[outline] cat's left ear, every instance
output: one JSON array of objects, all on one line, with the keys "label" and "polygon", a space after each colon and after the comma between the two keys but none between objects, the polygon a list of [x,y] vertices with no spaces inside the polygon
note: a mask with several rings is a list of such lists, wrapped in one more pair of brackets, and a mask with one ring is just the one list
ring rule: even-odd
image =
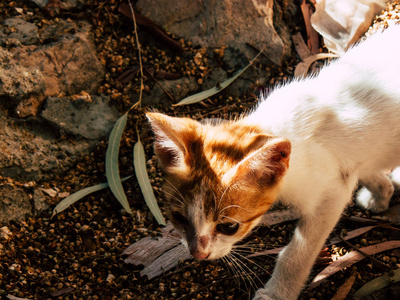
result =
[{"label": "cat's left ear", "polygon": [[291,150],[291,144],[288,140],[280,138],[269,138],[267,142],[258,149],[248,155],[234,167],[225,174],[222,180],[226,183],[230,182],[233,180],[246,186],[251,186],[256,183],[261,186],[270,187],[276,185],[285,174],[289,166],[289,162]]},{"label": "cat's left ear", "polygon": [[184,118],[170,117],[166,115],[158,113],[147,113],[146,115],[150,122],[155,136],[154,149],[162,167],[165,172],[186,179],[190,176],[190,167],[187,159],[190,154],[188,147],[195,138],[199,124],[195,121],[188,118]]}]

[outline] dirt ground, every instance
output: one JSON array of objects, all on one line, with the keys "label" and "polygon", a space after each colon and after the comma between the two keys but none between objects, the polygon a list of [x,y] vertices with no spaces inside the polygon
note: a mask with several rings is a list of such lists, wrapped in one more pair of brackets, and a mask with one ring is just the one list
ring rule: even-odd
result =
[{"label": "dirt ground", "polygon": [[[141,267],[125,264],[121,254],[126,247],[146,236],[157,236],[161,231],[145,204],[135,179],[129,179],[124,186],[133,214],[126,213],[110,192],[106,190],[94,193],[52,218],[50,210],[28,217],[25,221],[0,224],[2,228],[7,227],[0,241],[0,296],[7,300],[7,295],[30,299],[251,299],[254,291],[267,281],[274,265],[275,255],[262,256],[251,260],[244,258],[234,264],[221,261],[192,261],[180,262],[179,266],[152,280],[140,276]],[[16,7],[35,12],[31,17],[36,22],[56,22],[57,18],[85,20],[94,25],[95,42],[100,60],[105,61],[106,74],[99,92],[111,95],[120,111],[126,111],[136,100],[140,86],[138,77],[128,83],[122,83],[118,78],[126,70],[118,68],[119,57],[128,58],[137,65],[137,49],[132,41],[132,27],[127,26],[126,18],[117,11],[122,0],[109,1],[93,0],[83,11],[77,10],[54,13],[44,11],[27,1],[19,0],[0,4],[1,20],[17,15]],[[351,299],[355,291],[371,280],[398,268],[399,250],[391,250],[374,255],[340,271],[325,280],[323,284],[312,290],[306,287],[300,299],[331,299],[348,279],[354,276],[355,280],[347,298]],[[354,229],[370,225],[376,226],[366,233],[348,241],[330,245],[324,254],[326,258],[342,255],[357,248],[388,241],[400,239],[398,227],[395,223],[382,223],[368,212],[361,211],[351,203],[331,237],[341,236]],[[166,208],[161,198],[162,175],[157,167],[152,147],[152,137],[148,126],[143,117],[143,109],[137,109],[131,112],[121,145],[120,156],[121,176],[133,174],[132,150],[136,140],[136,127],[141,128],[141,139],[145,147],[152,182],[162,213]],[[71,192],[105,181],[104,165],[107,140],[99,142],[88,156],[82,158],[66,173],[36,184]],[[256,102],[256,95],[246,93],[237,99],[222,93],[199,104],[184,107],[158,106],[158,110],[181,116],[191,116],[199,120],[211,117],[231,117],[246,110]],[[194,48],[184,41],[180,41],[187,53],[178,60],[170,51],[143,32],[139,35],[143,42],[143,59],[150,65],[157,63],[166,72],[182,74],[197,68],[189,62],[195,55],[204,50]],[[259,228],[243,242],[250,247],[251,252],[283,246],[289,241],[297,222],[291,221],[272,226],[264,226]],[[271,66],[271,84],[293,76],[293,71],[298,59],[294,51],[293,58],[285,62],[281,68]],[[375,299],[396,299],[388,297],[400,297],[398,286],[394,285],[389,289],[377,292]],[[146,76],[144,84],[146,90],[151,90],[158,82],[151,76]],[[325,267],[322,261],[313,268],[312,277]],[[51,209],[61,200],[56,197],[48,200]],[[18,178],[1,178],[0,183],[11,181],[18,183]],[[396,195],[393,205],[400,201]]]}]

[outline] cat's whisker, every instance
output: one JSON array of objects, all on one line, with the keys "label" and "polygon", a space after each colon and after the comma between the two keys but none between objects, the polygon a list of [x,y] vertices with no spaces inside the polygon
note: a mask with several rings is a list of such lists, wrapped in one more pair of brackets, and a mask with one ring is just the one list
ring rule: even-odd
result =
[{"label": "cat's whisker", "polygon": [[237,223],[242,224],[243,224],[243,223],[233,218],[223,215],[221,215],[222,218],[226,218],[231,220]]},{"label": "cat's whisker", "polygon": [[180,207],[184,207],[185,205],[183,201],[183,200],[180,199],[173,194],[164,190],[163,191],[164,193],[168,195],[177,202],[182,206]]},{"label": "cat's whisker", "polygon": [[[239,258],[243,258],[245,257],[235,252],[231,252],[233,258],[234,257],[235,257],[235,260],[246,275],[247,278],[251,286],[254,290],[257,290],[258,286],[254,280],[253,277],[255,277],[262,285],[263,283],[259,278],[257,274]],[[236,257],[233,255],[237,255],[237,257]],[[249,260],[248,260],[248,261],[252,262]]]},{"label": "cat's whisker", "polygon": [[245,209],[238,205],[230,205],[223,208],[223,209],[219,211],[220,214],[225,210],[233,207],[242,209],[247,212],[249,211]]},{"label": "cat's whisker", "polygon": [[[168,187],[174,190],[179,196],[182,200],[183,201],[185,201],[185,199],[182,194],[176,186],[175,188],[175,185],[170,181],[164,177],[163,177],[165,181],[169,183],[170,186],[166,186],[167,187]],[[164,187],[164,186],[166,185],[162,186]]]},{"label": "cat's whisker", "polygon": [[218,204],[216,203],[215,202],[216,206],[215,204],[216,209],[219,209],[221,202],[225,194],[232,184],[231,182],[225,189],[220,198]]},{"label": "cat's whisker", "polygon": [[[229,259],[231,268],[236,271],[238,278],[241,279],[245,285],[246,289],[247,289],[249,294],[250,294],[250,290],[253,286],[251,281],[252,279],[251,277],[241,265],[238,261],[238,259],[231,254],[233,253],[231,253],[226,257]],[[250,287],[249,289],[246,282],[247,280],[250,285]],[[239,281],[238,280],[240,286],[240,280]]]}]

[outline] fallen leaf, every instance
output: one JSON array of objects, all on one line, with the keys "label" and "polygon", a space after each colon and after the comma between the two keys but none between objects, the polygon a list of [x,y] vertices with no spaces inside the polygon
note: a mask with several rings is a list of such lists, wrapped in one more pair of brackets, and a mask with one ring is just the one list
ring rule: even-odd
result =
[{"label": "fallen leaf", "polygon": [[150,180],[148,176],[146,165],[146,161],[144,148],[140,140],[139,132],[138,134],[138,140],[134,147],[134,167],[137,180],[144,198],[147,205],[157,222],[161,225],[166,225],[165,220],[161,212],[154,194],[153,189],[150,183]]},{"label": "fallen leaf", "polygon": [[[327,278],[332,275],[346,267],[348,267],[357,262],[365,258],[364,255],[354,250],[339,258],[319,273],[312,281],[310,285],[310,289],[314,288],[321,284]],[[370,255],[400,247],[400,240],[394,240],[378,244],[360,248],[361,251],[368,255]]]},{"label": "fallen leaf", "polygon": [[301,60],[303,61],[308,57],[312,55],[309,49],[305,43],[303,38],[300,32],[295,33],[297,34],[292,35],[292,40],[296,50]]},{"label": "fallen leaf", "polygon": [[397,225],[400,225],[400,205],[396,205],[394,206],[389,208],[382,216],[384,220],[387,220]]},{"label": "fallen leaf", "polygon": [[304,0],[302,0],[301,5],[301,9],[306,27],[308,48],[309,48],[312,54],[317,54],[319,50],[319,35],[317,31],[315,30],[311,24],[311,16],[313,12],[309,4]]},{"label": "fallen leaf", "polygon": [[248,255],[248,257],[253,257],[269,255],[277,254],[285,248],[283,247],[277,247],[279,248],[275,248],[262,251],[258,252]]},{"label": "fallen leaf", "polygon": [[323,249],[322,249],[317,257],[315,263],[314,261],[314,265],[321,266],[323,266],[331,263],[332,262],[332,258],[329,252],[329,248],[325,248]]},{"label": "fallen leaf", "polygon": [[400,269],[397,269],[377,278],[374,279],[368,282],[355,292],[354,296],[357,297],[361,297],[369,295],[378,290],[400,281]]},{"label": "fallen leaf", "polygon": [[335,54],[327,53],[321,53],[307,57],[304,61],[299,63],[295,68],[294,77],[298,78],[302,78],[306,77],[310,68],[311,64],[318,60],[329,58],[334,58],[339,57]]},{"label": "fallen leaf", "polygon": [[187,97],[177,103],[172,105],[172,106],[176,106],[192,104],[195,103],[200,102],[220,92],[227,87],[233,82],[252,65],[255,60],[264,52],[262,51],[261,51],[251,60],[247,66],[242,69],[238,71],[230,78],[222,82],[217,84],[216,86],[212,88],[195,94]]},{"label": "fallen leaf", "polygon": [[105,168],[107,181],[112,192],[117,199],[126,211],[130,214],[132,214],[132,211],[130,207],[125,193],[123,188],[121,179],[119,173],[119,166],[118,162],[119,154],[120,143],[124,129],[126,125],[128,116],[128,111],[118,119],[113,128],[110,134],[109,139],[109,143],[106,152],[106,159]]},{"label": "fallen leaf", "polygon": [[334,297],[331,298],[331,300],[342,300],[346,299],[356,279],[358,274],[357,273],[353,273],[346,281],[345,283],[340,286],[336,293]]},{"label": "fallen leaf", "polygon": [[70,293],[75,290],[75,289],[71,287],[67,287],[50,293],[50,294],[53,297],[57,297]]},{"label": "fallen leaf", "polygon": [[301,215],[293,210],[282,210],[280,211],[275,211],[264,214],[259,224],[260,225],[272,226],[277,224],[295,220],[299,218],[300,216]]},{"label": "fallen leaf", "polygon": [[[346,234],[348,235],[343,236],[342,239],[347,240],[354,238],[363,234],[367,232],[376,227],[377,226],[367,226],[365,227],[359,228],[351,231]],[[341,238],[337,237],[336,237],[329,240],[329,244],[327,245],[331,245],[336,244],[342,242]]]}]

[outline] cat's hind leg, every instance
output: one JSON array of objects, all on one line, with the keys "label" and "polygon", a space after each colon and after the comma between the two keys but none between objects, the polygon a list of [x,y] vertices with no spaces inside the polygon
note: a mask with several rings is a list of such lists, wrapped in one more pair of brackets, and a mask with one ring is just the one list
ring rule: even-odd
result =
[{"label": "cat's hind leg", "polygon": [[[391,178],[383,172],[360,179],[360,183],[363,187],[357,192],[356,197],[356,201],[358,205],[364,208],[372,211],[378,213],[382,212],[388,209],[390,200],[394,192],[394,187]],[[400,186],[400,170],[395,174],[397,178],[395,181],[396,183],[397,179]]]}]

